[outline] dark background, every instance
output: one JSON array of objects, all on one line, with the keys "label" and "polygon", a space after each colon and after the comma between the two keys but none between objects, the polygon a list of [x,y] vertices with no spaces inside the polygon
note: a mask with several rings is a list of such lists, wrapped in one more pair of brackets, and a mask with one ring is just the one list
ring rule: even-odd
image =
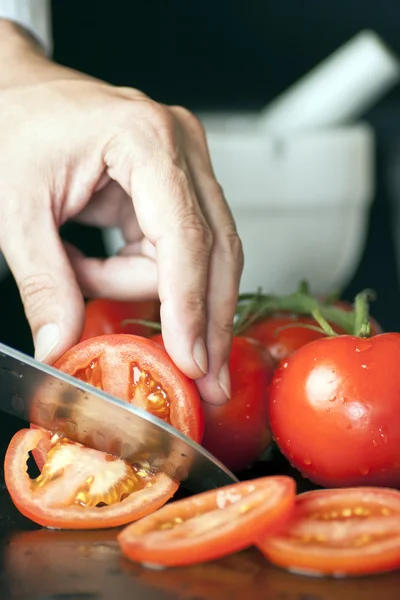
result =
[{"label": "dark background", "polygon": [[[400,3],[390,0],[290,0],[275,2],[268,0],[133,0],[70,0],[66,2],[53,1],[54,58],[58,61],[116,84],[135,86],[161,102],[182,104],[194,110],[214,109],[232,109],[243,110],[260,108],[304,73],[363,28],[373,28],[400,54]],[[400,85],[366,116],[374,128],[378,139],[377,158],[378,189],[372,212],[365,255],[356,274],[344,295],[349,298],[362,287],[372,287],[377,291],[378,299],[372,310],[385,329],[400,330],[400,295],[397,280],[394,248],[393,205],[400,204],[400,194],[394,193],[388,175],[389,168],[396,172],[397,163],[393,164],[400,140]],[[33,346],[13,279],[9,277],[0,287],[0,340],[30,352]],[[104,251],[99,232],[76,226],[67,226],[62,234],[90,254],[102,255]]]}]

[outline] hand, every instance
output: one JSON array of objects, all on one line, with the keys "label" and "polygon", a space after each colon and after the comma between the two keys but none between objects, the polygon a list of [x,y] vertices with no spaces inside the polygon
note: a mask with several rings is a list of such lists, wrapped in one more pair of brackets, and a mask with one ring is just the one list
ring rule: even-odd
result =
[{"label": "hand", "polygon": [[[198,120],[183,108],[162,106],[135,89],[115,87],[50,62],[13,25],[3,22],[0,26],[0,66],[0,89],[0,245],[17,283],[34,339],[36,357],[51,363],[80,339],[84,318],[83,294],[90,297],[102,296],[117,299],[141,299],[159,294],[163,335],[166,348],[176,365],[189,376],[197,380],[203,399],[216,404],[225,402],[229,396],[230,383],[227,363],[230,351],[233,319],[243,264],[242,248],[231,213],[213,173],[204,132]],[[120,226],[125,239],[125,247],[118,256],[103,260],[82,256],[77,249],[63,246],[58,228],[70,219],[96,226]]]}]

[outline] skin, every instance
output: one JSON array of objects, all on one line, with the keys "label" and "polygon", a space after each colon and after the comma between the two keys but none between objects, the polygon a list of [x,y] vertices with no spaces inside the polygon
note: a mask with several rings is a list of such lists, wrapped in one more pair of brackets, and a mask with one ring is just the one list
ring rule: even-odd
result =
[{"label": "skin", "polygon": [[[222,404],[231,396],[228,363],[232,337],[232,325],[243,263],[242,245],[231,213],[213,172],[203,128],[198,120],[186,109],[158,104],[136,89],[116,87],[53,63],[44,56],[38,46],[15,25],[0,20],[0,245],[17,283],[34,339],[36,358],[52,363],[78,341],[83,330],[84,314],[83,297],[107,297],[120,300],[140,300],[159,297],[161,304],[161,322],[166,349],[177,366],[188,376],[197,380],[201,396],[210,403]],[[85,257],[75,248],[64,246],[59,235],[59,228],[67,219],[96,226],[120,226],[125,239],[125,247],[118,256],[103,260]]]}]

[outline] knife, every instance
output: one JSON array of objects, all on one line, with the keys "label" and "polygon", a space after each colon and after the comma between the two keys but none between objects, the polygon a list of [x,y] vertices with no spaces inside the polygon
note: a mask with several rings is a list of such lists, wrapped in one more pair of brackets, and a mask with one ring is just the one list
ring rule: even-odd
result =
[{"label": "knife", "polygon": [[218,460],[206,450],[173,427],[142,409],[127,403],[89,384],[58,370],[6,345],[0,343],[0,410],[55,433],[94,449],[110,453],[131,463],[145,463],[151,471],[165,473],[180,483],[190,491],[197,493],[237,482],[237,478]]}]

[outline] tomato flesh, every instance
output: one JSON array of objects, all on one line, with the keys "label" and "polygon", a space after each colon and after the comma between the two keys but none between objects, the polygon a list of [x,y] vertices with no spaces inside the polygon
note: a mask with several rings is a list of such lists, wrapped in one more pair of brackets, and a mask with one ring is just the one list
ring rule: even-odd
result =
[{"label": "tomato flesh", "polygon": [[302,474],[314,482],[325,487],[338,487],[374,485],[388,487],[400,487],[400,414],[398,408],[400,393],[400,382],[398,360],[400,353],[400,334],[388,333],[365,339],[349,336],[340,336],[318,340],[300,349],[277,369],[270,387],[269,400],[269,418],[275,439],[281,451]]},{"label": "tomato flesh", "polygon": [[[97,451],[34,427],[29,432],[19,432],[13,439],[6,455],[6,482],[12,499],[21,512],[39,524],[61,528],[90,528],[115,526],[128,523],[162,506],[177,490],[178,484],[165,475],[152,473],[148,464],[144,464],[142,458],[138,458],[138,464],[133,466],[109,454]],[[97,337],[80,343],[65,354],[55,364],[56,368],[144,409],[173,426],[196,441],[202,441],[204,418],[196,385],[178,370],[162,347],[147,339],[131,335],[117,334]],[[26,462],[30,451],[33,455],[41,472],[37,480],[31,480],[26,472]],[[41,402],[41,410],[46,400],[45,396]]]},{"label": "tomato flesh", "polygon": [[[20,430],[10,442],[5,459],[5,482],[13,502],[22,514],[40,525],[55,528],[82,529],[96,529],[120,526],[142,517],[157,509],[170,499],[178,488],[178,484],[165,475],[152,473],[146,464],[132,465],[111,455],[91,449],[39,429]],[[39,446],[47,451],[40,475],[35,479],[29,478],[26,465],[30,452]]]},{"label": "tomato flesh", "polygon": [[304,493],[297,497],[295,510],[289,522],[278,534],[261,538],[257,545],[270,561],[277,565],[302,574],[339,576],[350,575],[359,575],[396,569],[400,567],[400,495],[398,491],[382,488],[350,488],[341,490],[321,490]]},{"label": "tomato flesh", "polygon": [[179,566],[209,561],[240,550],[250,546],[259,534],[277,531],[284,524],[291,514],[295,500],[295,483],[292,478],[283,477],[267,477],[217,489],[174,502],[138,522],[127,527],[117,536],[122,551],[130,560],[150,565]]}]

